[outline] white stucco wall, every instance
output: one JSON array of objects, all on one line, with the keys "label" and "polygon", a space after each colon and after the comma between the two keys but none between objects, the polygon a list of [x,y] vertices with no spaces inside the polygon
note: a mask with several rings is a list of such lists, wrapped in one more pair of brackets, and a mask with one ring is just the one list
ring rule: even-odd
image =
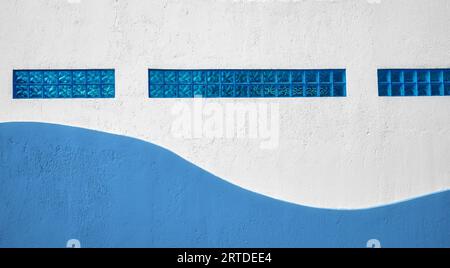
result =
[{"label": "white stucco wall", "polygon": [[[171,0],[167,1],[79,0],[8,0],[0,2],[0,122],[19,121],[49,122],[83,127],[136,137],[165,147],[222,178],[248,189],[280,199],[311,206],[337,208],[359,208],[380,205],[450,188],[450,97],[418,97],[382,98],[377,96],[377,68],[450,67],[450,0],[383,0],[379,1],[351,0],[317,1],[312,0],[294,1]],[[261,149],[258,141],[246,139],[177,139],[171,132],[171,125],[174,120],[171,110],[180,99],[148,99],[147,68],[347,68],[347,98],[329,98],[206,100],[217,103],[279,103],[280,140],[277,148],[270,150]],[[12,70],[16,68],[116,68],[116,99],[12,100]],[[193,100],[182,100],[189,105]]]}]

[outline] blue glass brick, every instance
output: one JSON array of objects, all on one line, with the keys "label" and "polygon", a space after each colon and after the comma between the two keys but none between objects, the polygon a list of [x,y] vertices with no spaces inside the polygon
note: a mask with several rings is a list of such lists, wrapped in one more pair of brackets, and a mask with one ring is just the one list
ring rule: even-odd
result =
[{"label": "blue glass brick", "polygon": [[42,98],[43,96],[43,89],[42,85],[30,85],[29,90],[29,97],[32,98]]},{"label": "blue glass brick", "polygon": [[271,71],[267,70],[269,71],[263,71],[263,82],[266,83],[275,83],[276,81],[275,72],[270,70]]},{"label": "blue glass brick", "polygon": [[[101,82],[101,72],[99,71],[87,71],[87,84],[100,84]],[[88,96],[89,98],[89,93]]]},{"label": "blue glass brick", "polygon": [[345,74],[345,70],[334,70],[333,73],[333,82],[339,83],[343,83],[346,82]]},{"label": "blue glass brick", "polygon": [[29,83],[32,84],[42,84],[43,82],[43,72],[41,71],[30,71],[29,74]]},{"label": "blue glass brick", "polygon": [[[390,82],[390,72],[387,70],[378,70],[378,81],[381,83],[385,83]],[[337,82],[339,81],[334,81]]]},{"label": "blue glass brick", "polygon": [[290,81],[290,72],[286,71],[281,71],[277,72],[277,82],[280,83],[289,83]]},{"label": "blue glass brick", "polygon": [[192,82],[192,72],[190,71],[180,71],[178,74],[178,80],[180,84],[191,84]]},{"label": "blue glass brick", "polygon": [[205,85],[194,85],[193,87],[193,91],[194,97],[198,97],[205,96],[205,93],[206,89]]},{"label": "blue glass brick", "polygon": [[274,84],[265,84],[263,88],[263,96],[266,97],[275,97],[277,96],[277,92],[276,85]]},{"label": "blue glass brick", "polygon": [[250,83],[261,83],[262,81],[262,76],[261,72],[257,71],[250,71],[249,75],[249,79]]},{"label": "blue glass brick", "polygon": [[216,71],[208,71],[207,74],[207,83],[212,84],[216,84],[220,82],[220,72]]},{"label": "blue glass brick", "polygon": [[430,80],[432,83],[437,82],[442,82],[442,71],[440,70],[431,70],[430,73]]},{"label": "blue glass brick", "polygon": [[162,71],[156,70],[152,70],[149,72],[150,82],[152,84],[164,84],[164,72]]},{"label": "blue glass brick", "polygon": [[164,87],[165,92],[164,93],[164,97],[169,98],[173,98],[177,97],[178,91],[178,86],[176,85],[165,85],[165,89]]},{"label": "blue glass brick", "polygon": [[54,98],[58,97],[58,90],[57,85],[44,85],[43,90],[43,97],[46,98]]},{"label": "blue glass brick", "polygon": [[235,88],[235,97],[248,97],[248,86],[246,85],[236,85]]},{"label": "blue glass brick", "polygon": [[319,81],[322,83],[327,83],[331,82],[331,73],[332,72],[324,70],[326,71],[320,71],[319,74]]},{"label": "blue glass brick", "polygon": [[402,76],[402,72],[398,70],[392,70],[391,73],[391,83],[398,83],[403,82]]},{"label": "blue glass brick", "polygon": [[235,82],[238,83],[248,83],[248,72],[246,71],[237,71],[235,74]]},{"label": "blue glass brick", "polygon": [[151,84],[150,87],[150,97],[156,98],[160,98],[164,97],[164,85],[155,85]]},{"label": "blue glass brick", "polygon": [[318,95],[318,84],[308,84],[306,85],[305,96],[308,97],[317,97]]},{"label": "blue glass brick", "polygon": [[318,82],[318,72],[316,71],[306,71],[305,76],[306,74],[306,82],[309,83],[314,83]]},{"label": "blue glass brick", "polygon": [[216,84],[214,85],[208,85],[207,88],[207,92],[206,96],[209,97],[219,97],[220,95],[220,85]]},{"label": "blue glass brick", "polygon": [[339,97],[343,97],[346,96],[346,92],[345,85],[344,83],[336,83],[334,84],[333,85],[333,96]]},{"label": "blue glass brick", "polygon": [[429,72],[425,70],[421,70],[417,72],[417,81],[420,82],[429,82],[428,78],[428,74]]},{"label": "blue glass brick", "polygon": [[293,84],[292,87],[292,93],[291,93],[293,97],[301,97],[303,96],[303,92],[304,88],[303,84]]},{"label": "blue glass brick", "polygon": [[58,84],[58,80],[59,80],[58,76],[58,72],[56,71],[44,71],[43,74],[43,82],[46,84],[51,84],[53,85]]},{"label": "blue glass brick", "polygon": [[319,86],[319,96],[322,97],[327,97],[331,96],[331,84],[325,83],[321,83]]},{"label": "blue glass brick", "polygon": [[87,85],[87,97],[90,98],[97,98],[101,96],[100,91],[100,86],[98,85]]},{"label": "blue glass brick", "polygon": [[443,93],[442,84],[438,83],[434,83],[432,84],[431,85],[431,95],[433,96],[437,96],[444,95]]},{"label": "blue glass brick", "polygon": [[29,72],[27,71],[15,71],[14,74],[14,79],[15,83],[20,84],[28,84],[29,82]]},{"label": "blue glass brick", "polygon": [[114,85],[108,84],[106,85],[102,85],[101,90],[101,96],[104,97],[111,98],[115,96],[115,90]]},{"label": "blue glass brick", "polygon": [[450,96],[450,83],[446,83],[444,86],[444,95],[449,96]]},{"label": "blue glass brick", "polygon": [[61,84],[72,84],[72,72],[68,71],[59,71],[58,74],[58,83]]},{"label": "blue glass brick", "polygon": [[181,97],[193,97],[193,95],[192,86],[190,85],[179,85],[179,92],[178,96]]},{"label": "blue glass brick", "polygon": [[222,84],[221,87],[221,96],[224,97],[234,97],[235,93],[234,92],[234,84]]},{"label": "blue glass brick", "polygon": [[403,94],[402,95],[403,84],[399,83],[394,83],[396,84],[391,84],[391,96],[402,96]]},{"label": "blue glass brick", "polygon": [[28,98],[29,96],[29,86],[27,85],[16,85],[14,93],[14,98]]},{"label": "blue glass brick", "polygon": [[292,75],[291,73],[292,78],[292,82],[295,83],[302,83],[304,78],[304,72],[302,71],[292,71]]},{"label": "blue glass brick", "polygon": [[86,85],[74,85],[72,91],[72,97],[77,98],[81,98],[86,97]]},{"label": "blue glass brick", "polygon": [[279,85],[278,90],[278,96],[281,97],[290,97],[290,85],[286,85],[282,84],[284,85]]},{"label": "blue glass brick", "polygon": [[415,75],[415,71],[407,70],[405,71],[404,72],[404,82],[416,82]]},{"label": "blue glass brick", "polygon": [[[389,91],[390,85],[389,83],[380,83],[379,86],[379,96],[388,96],[390,95]],[[336,84],[335,86],[334,91],[335,93],[336,91]],[[336,93],[333,94],[336,96]]]},{"label": "blue glass brick", "polygon": [[[73,83],[76,84],[85,84],[86,82],[86,72],[84,71],[74,71],[73,74]],[[112,81],[114,81],[114,76],[113,79]]]},{"label": "blue glass brick", "polygon": [[426,96],[430,95],[430,93],[429,86],[431,85],[424,83],[419,83],[418,86],[418,95],[421,96]]},{"label": "blue glass brick", "polygon": [[252,85],[250,86],[249,87],[249,97],[261,97],[263,96],[262,92],[263,90],[263,86],[261,85]]},{"label": "blue glass brick", "polygon": [[72,86],[70,85],[62,85],[58,86],[58,97],[61,98],[68,98],[72,97]]},{"label": "blue glass brick", "polygon": [[114,72],[113,70],[105,70],[101,71],[101,83],[104,84],[114,84],[115,77]]},{"label": "blue glass brick", "polygon": [[206,82],[206,73],[203,71],[193,71],[193,83],[196,84],[202,84]]},{"label": "blue glass brick", "polygon": [[407,96],[415,96],[416,94],[416,84],[414,83],[407,83],[406,85],[405,83],[404,92],[405,92],[404,95]]},{"label": "blue glass brick", "polygon": [[164,80],[166,84],[173,84],[177,83],[177,72],[175,71],[168,71],[164,72]]},{"label": "blue glass brick", "polygon": [[450,69],[442,71],[444,72],[443,74],[445,83],[446,82],[450,82]]},{"label": "blue glass brick", "polygon": [[232,83],[236,82],[234,80],[234,71],[222,71],[222,83]]}]

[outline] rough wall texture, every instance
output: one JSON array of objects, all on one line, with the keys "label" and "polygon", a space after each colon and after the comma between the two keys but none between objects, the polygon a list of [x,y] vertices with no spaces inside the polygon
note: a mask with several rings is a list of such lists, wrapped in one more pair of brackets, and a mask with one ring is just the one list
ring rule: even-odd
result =
[{"label": "rough wall texture", "polygon": [[[294,203],[333,208],[359,208],[380,205],[450,188],[450,97],[381,98],[377,96],[376,69],[380,67],[448,67],[450,60],[449,16],[450,2],[445,0],[383,0],[376,4],[368,3],[373,1],[312,1],[213,1],[209,0],[177,1],[98,0],[94,1],[31,0],[1,1],[0,9],[0,121],[36,121],[78,126],[140,138],[163,146],[216,175],[245,188]],[[171,124],[174,120],[171,109],[179,100],[148,100],[147,95],[147,68],[347,68],[347,98],[319,99],[253,100],[249,102],[279,103],[280,134],[278,147],[271,150],[260,149],[259,142],[249,139],[177,139],[171,134]],[[12,100],[12,72],[13,68],[116,68],[116,98],[104,100]],[[206,100],[221,104],[231,102],[247,104],[250,100]]]}]

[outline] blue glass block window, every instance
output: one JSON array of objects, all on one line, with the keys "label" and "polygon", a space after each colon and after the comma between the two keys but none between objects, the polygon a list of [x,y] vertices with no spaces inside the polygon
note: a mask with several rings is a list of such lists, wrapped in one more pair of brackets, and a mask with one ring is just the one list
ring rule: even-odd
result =
[{"label": "blue glass block window", "polygon": [[162,69],[149,69],[149,98],[190,98],[194,97],[221,98],[229,97],[233,98],[296,97],[346,97],[346,74],[345,69],[301,70],[230,70],[226,69],[208,70],[184,70]]},{"label": "blue glass block window", "polygon": [[115,98],[115,71],[112,69],[89,69],[85,70],[13,70],[13,98],[18,99],[29,98],[27,99],[36,98]]},{"label": "blue glass block window", "polygon": [[450,96],[450,69],[378,69],[378,92],[379,96]]}]

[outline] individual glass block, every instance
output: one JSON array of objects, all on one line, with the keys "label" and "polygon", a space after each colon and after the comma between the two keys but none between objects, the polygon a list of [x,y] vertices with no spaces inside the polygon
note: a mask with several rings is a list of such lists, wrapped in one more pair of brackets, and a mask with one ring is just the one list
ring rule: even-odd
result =
[{"label": "individual glass block", "polygon": [[29,83],[32,84],[42,84],[43,82],[43,72],[41,71],[30,71],[29,74]]},{"label": "individual glass block", "polygon": [[14,98],[28,98],[29,96],[29,87],[26,85],[16,85],[15,87],[14,94]]},{"label": "individual glass block", "polygon": [[444,77],[444,81],[446,82],[450,82],[450,69],[442,71],[445,73],[443,73]]},{"label": "individual glass block", "polygon": [[345,80],[345,70],[333,70],[333,82],[345,82],[346,78]]},{"label": "individual glass block", "polygon": [[164,85],[157,85],[151,84],[150,87],[150,97],[159,98],[160,98],[164,97]]},{"label": "individual glass block", "polygon": [[14,71],[14,78],[15,83],[20,84],[24,84],[29,82],[29,72],[27,71]]},{"label": "individual glass block", "polygon": [[234,83],[234,72],[232,71],[224,70],[226,71],[222,71],[221,76],[222,74],[222,83]]},{"label": "individual glass block", "polygon": [[114,75],[114,71],[112,70],[102,70],[101,73],[101,82],[104,84],[114,84],[115,80]]},{"label": "individual glass block", "polygon": [[[388,83],[380,83],[378,87],[379,95],[380,96],[387,96],[391,95],[389,93],[390,84]],[[334,95],[336,96],[336,83],[334,86],[334,91],[335,91]]]},{"label": "individual glass block", "polygon": [[206,90],[204,85],[194,85],[193,87],[193,91],[194,97],[200,97],[205,95]]},{"label": "individual glass block", "polygon": [[295,97],[302,97],[303,95],[303,91],[304,87],[303,84],[293,84],[292,87],[292,96]]},{"label": "individual glass block", "polygon": [[190,71],[183,71],[185,70],[178,72],[178,79],[179,83],[184,84],[191,84],[192,82],[192,72]]},{"label": "individual glass block", "polygon": [[235,74],[235,79],[236,83],[248,83],[248,72],[244,71],[237,71]]},{"label": "individual glass block", "polygon": [[250,83],[261,83],[262,81],[262,76],[260,71],[250,71],[249,74],[249,79]]},{"label": "individual glass block", "polygon": [[208,71],[207,74],[207,82],[210,84],[215,84],[219,83],[220,79],[220,72],[216,71]]},{"label": "individual glass block", "polygon": [[319,72],[319,80],[321,83],[326,82],[326,83],[331,82],[331,72],[326,70],[324,70]]},{"label": "individual glass block", "polygon": [[235,88],[235,97],[248,97],[248,86],[246,85],[236,85]]},{"label": "individual glass block", "polygon": [[331,84],[327,83],[321,83],[319,86],[319,96],[322,97],[327,97],[331,96]]},{"label": "individual glass block", "polygon": [[115,96],[115,89],[114,85],[108,84],[103,84],[101,88],[101,96],[104,98],[111,98]]},{"label": "individual glass block", "polygon": [[43,92],[42,85],[31,85],[29,88],[29,97],[32,98],[42,98],[43,96]]},{"label": "individual glass block", "polygon": [[234,85],[228,84],[222,84],[221,87],[221,96],[224,97],[234,97]]},{"label": "individual glass block", "polygon": [[72,84],[72,72],[70,71],[59,71],[58,74],[58,83],[61,84]]},{"label": "individual glass block", "polygon": [[178,90],[178,86],[174,85],[165,85],[165,88],[164,97],[169,98],[173,98],[177,97]]},{"label": "individual glass block", "polygon": [[181,97],[193,97],[192,86],[190,85],[179,85],[179,89],[178,96]]},{"label": "individual glass block", "polygon": [[205,72],[201,71],[193,71],[193,82],[196,84],[202,84],[206,82],[206,76]]},{"label": "individual glass block", "polygon": [[58,86],[56,85],[44,85],[43,90],[43,97],[46,98],[56,98],[58,95]]},{"label": "individual glass block", "polygon": [[307,84],[306,87],[305,96],[308,97],[314,97],[318,96],[318,91],[317,93],[318,85],[316,84]]},{"label": "individual glass block", "polygon": [[[87,71],[87,84],[100,84],[101,80],[101,75],[100,71],[96,71],[92,70],[91,71]],[[88,88],[88,92],[89,94],[89,90]],[[89,95],[88,93],[88,97],[90,97]]]},{"label": "individual glass block", "polygon": [[100,86],[98,85],[88,85],[87,88],[87,97],[90,98],[96,98],[100,97]]},{"label": "individual glass block", "polygon": [[411,70],[405,70],[404,73],[404,82],[416,82],[415,75],[415,71]]},{"label": "individual glass block", "polygon": [[[85,71],[77,70],[78,71],[73,71],[73,83],[76,84],[85,84],[86,82],[86,73]],[[114,79],[113,82],[114,84]]]},{"label": "individual glass block", "polygon": [[62,85],[58,86],[58,97],[61,98],[70,98],[72,95],[72,86],[70,85]]},{"label": "individual glass block", "polygon": [[278,71],[277,74],[277,82],[280,83],[289,83],[290,81],[290,72],[288,71]]},{"label": "individual glass block", "polygon": [[260,97],[264,96],[262,94],[262,89],[263,89],[262,85],[251,85],[249,88],[249,97]]},{"label": "individual glass block", "polygon": [[417,73],[417,81],[420,82],[428,82],[428,71],[424,70],[419,70]]},{"label": "individual glass block", "polygon": [[206,96],[209,97],[219,97],[220,95],[220,85],[218,84],[214,84],[212,85],[208,85],[207,88],[207,92]]},{"label": "individual glass block", "polygon": [[[390,72],[389,70],[379,69],[378,72],[378,81],[382,83],[390,82]],[[342,82],[341,80],[340,82]]]},{"label": "individual glass block", "polygon": [[391,83],[398,83],[403,82],[402,73],[402,71],[398,70],[392,70],[391,73]]},{"label": "individual glass block", "polygon": [[306,71],[305,75],[306,77],[306,82],[310,83],[314,83],[318,81],[318,72],[316,71]]},{"label": "individual glass block", "polygon": [[[431,95],[434,96],[438,96],[443,95],[443,88],[441,86],[443,85],[440,83],[435,83],[431,84]],[[442,93],[441,91],[442,88]]]},{"label": "individual glass block", "polygon": [[275,81],[275,75],[274,71],[266,70],[268,71],[263,71],[263,82],[266,83],[274,83]]},{"label": "individual glass block", "polygon": [[86,85],[74,85],[72,91],[72,97],[77,98],[81,98],[86,97]]},{"label": "individual glass block", "polygon": [[431,70],[430,73],[430,81],[433,82],[441,82],[442,80],[442,71],[440,70]]},{"label": "individual glass block", "polygon": [[396,84],[391,84],[391,96],[402,96],[403,94],[402,95],[403,84],[399,83],[394,83]]},{"label": "individual glass block", "polygon": [[44,83],[47,84],[58,84],[58,72],[54,71],[44,71],[43,78]]},{"label": "individual glass block", "polygon": [[427,83],[419,83],[418,86],[418,95],[421,96],[426,96],[430,95],[430,91],[429,86],[431,86]]},{"label": "individual glass block", "polygon": [[286,85],[279,85],[278,90],[278,96],[281,97],[290,97],[290,85],[288,84]]},{"label": "individual glass block", "polygon": [[263,95],[266,97],[276,97],[277,93],[276,85],[272,84],[265,84],[263,88]]},{"label": "individual glass block", "polygon": [[343,97],[347,95],[346,94],[345,83],[334,83],[333,86],[333,96],[339,97]]},{"label": "individual glass block", "polygon": [[444,86],[444,95],[449,96],[450,96],[450,83],[446,83]]},{"label": "individual glass block", "polygon": [[403,94],[406,96],[414,96],[416,95],[415,91],[416,93],[416,84],[414,83],[407,83],[406,85],[405,83],[404,90],[405,93]]},{"label": "individual glass block", "polygon": [[303,81],[304,72],[302,71],[292,71],[292,75],[291,73],[292,78],[292,82],[302,83]]},{"label": "individual glass block", "polygon": [[173,84],[177,82],[177,73],[174,71],[165,71],[164,74],[164,80],[166,84]]},{"label": "individual glass block", "polygon": [[164,84],[164,72],[159,70],[150,70],[149,72],[150,80],[150,84]]}]

